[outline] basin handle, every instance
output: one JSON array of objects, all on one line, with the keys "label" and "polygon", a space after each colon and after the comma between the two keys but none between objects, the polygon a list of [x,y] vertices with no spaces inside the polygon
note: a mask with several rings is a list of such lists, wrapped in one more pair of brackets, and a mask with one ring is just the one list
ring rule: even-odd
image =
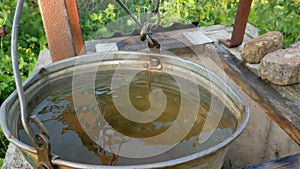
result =
[{"label": "basin handle", "polygon": [[[51,161],[49,136],[47,130],[36,116],[29,116],[28,112],[27,101],[24,92],[24,90],[20,74],[18,60],[18,30],[22,11],[24,2],[24,0],[18,0],[14,16],[12,29],[11,46],[11,50],[13,70],[15,80],[16,88],[18,95],[20,104],[21,116],[21,121],[25,131],[33,143],[38,155],[38,167],[36,168],[43,169],[53,169]],[[37,127],[39,131],[35,133],[30,125],[30,120]]]}]

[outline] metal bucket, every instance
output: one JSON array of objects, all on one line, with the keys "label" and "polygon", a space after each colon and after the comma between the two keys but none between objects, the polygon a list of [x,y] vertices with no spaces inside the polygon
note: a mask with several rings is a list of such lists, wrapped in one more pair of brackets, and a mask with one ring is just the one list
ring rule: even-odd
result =
[{"label": "metal bucket", "polygon": [[[187,155],[182,157],[160,162],[131,165],[117,166],[109,166],[90,164],[85,164],[77,162],[64,160],[63,158],[52,158],[52,164],[58,168],[151,168],[221,168],[223,161],[225,155],[231,142],[239,136],[246,125],[250,116],[248,104],[223,80],[214,73],[200,65],[180,58],[167,55],[138,53],[126,52],[118,52],[114,53],[104,53],[90,54],[65,60],[48,65],[34,73],[24,84],[25,95],[28,101],[29,116],[35,105],[39,104],[42,100],[46,98],[51,90],[68,89],[72,88],[68,82],[72,80],[73,72],[79,69],[86,73],[96,70],[101,70],[101,74],[105,74],[105,71],[109,71],[116,70],[121,64],[124,70],[148,70],[165,73],[167,72],[188,80],[193,77],[195,82],[202,87],[212,92],[212,95],[219,98],[230,111],[236,120],[236,130],[227,138],[223,141],[208,148],[202,151]],[[30,164],[35,167],[37,166],[37,152],[34,147],[20,141],[18,134],[18,129],[20,126],[20,109],[18,96],[16,90],[3,104],[1,108],[1,124],[4,133],[11,143],[15,144],[22,152]],[[150,60],[155,58],[156,62],[154,67]],[[127,76],[124,74],[125,80]],[[168,83],[164,81],[160,83]]]}]

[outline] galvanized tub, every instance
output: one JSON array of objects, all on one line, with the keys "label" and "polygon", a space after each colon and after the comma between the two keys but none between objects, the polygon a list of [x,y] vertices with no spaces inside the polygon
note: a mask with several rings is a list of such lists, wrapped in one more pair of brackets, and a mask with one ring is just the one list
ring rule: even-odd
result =
[{"label": "galvanized tub", "polygon": [[[193,77],[195,82],[199,85],[211,91],[213,95],[223,101],[226,106],[235,118],[237,123],[236,130],[227,138],[223,141],[202,151],[166,161],[151,163],[117,166],[109,166],[90,164],[86,164],[60,158],[56,159],[52,159],[52,164],[58,168],[149,168],[222,168],[223,160],[231,142],[239,136],[247,124],[250,114],[248,105],[228,84],[214,73],[202,66],[198,64],[169,55],[152,54],[125,52],[118,52],[114,53],[104,53],[90,54],[61,61],[47,66],[37,71],[25,82],[24,87],[26,97],[28,101],[29,112],[49,94],[48,90],[58,90],[59,88],[68,89],[73,88],[67,82],[72,80],[74,71],[79,69],[85,72],[92,72],[96,69],[103,71],[107,71],[116,70],[121,64],[124,70],[151,70],[161,72],[167,72],[186,79]],[[22,152],[30,164],[35,167],[37,166],[37,157],[36,150],[30,145],[20,141],[18,137],[18,129],[20,126],[20,118],[19,103],[17,94],[15,91],[3,104],[1,108],[1,125],[4,133],[11,143],[15,144]],[[159,59],[159,64],[151,67],[150,59]]]}]

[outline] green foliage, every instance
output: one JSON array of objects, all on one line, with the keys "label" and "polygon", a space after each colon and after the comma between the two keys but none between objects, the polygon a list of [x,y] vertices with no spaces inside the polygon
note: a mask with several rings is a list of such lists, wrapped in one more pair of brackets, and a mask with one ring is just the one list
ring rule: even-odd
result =
[{"label": "green foliage", "polygon": [[[83,35],[85,40],[90,40],[98,36],[94,34],[100,34],[104,36],[110,36],[115,30],[107,30],[105,26],[109,23],[113,22],[113,21],[122,17],[127,16],[127,14],[116,1],[109,1],[101,0],[97,1],[91,0],[84,1],[82,0],[78,0],[78,3],[81,23],[81,27],[84,33]],[[143,13],[153,9],[151,6],[153,0],[148,0],[144,1],[138,0],[131,0],[129,1],[124,1],[124,2],[132,12],[138,14]],[[115,28],[110,28],[113,29]]]},{"label": "green foliage", "polygon": [[[162,9],[163,13],[162,13],[164,20],[169,21],[169,17],[173,17],[182,18],[186,23],[199,22],[199,26],[205,26],[217,24],[221,23],[227,25],[231,25],[233,24],[235,12],[237,8],[238,2],[235,0],[214,0],[216,1],[208,0],[201,0],[203,1],[195,0],[176,0],[172,1],[167,1],[162,5]],[[171,22],[174,19],[170,18]]]},{"label": "green foliage", "polygon": [[[199,26],[205,26],[217,24],[223,24],[228,26],[233,25],[238,5],[239,0],[162,0],[162,4],[160,9],[161,13],[162,23],[163,26],[168,26],[172,23],[177,22],[186,23],[199,22]],[[300,22],[300,0],[254,0],[249,18],[249,22],[260,29],[260,34],[263,34],[269,31],[280,31],[284,36],[284,45],[288,46],[293,43],[300,40],[299,34]],[[105,29],[105,25],[117,19],[128,15],[115,1],[101,0],[102,4],[98,1],[90,0],[83,1],[79,0],[79,7],[81,12],[80,16],[85,40],[91,40],[96,31],[102,31],[102,35],[109,35],[110,30]],[[123,0],[128,7],[136,16],[142,20],[141,14],[151,11],[153,9],[156,0],[148,0],[144,1],[138,0]],[[128,24],[132,24],[129,20]],[[110,7],[106,9],[109,5]]]},{"label": "green foliage", "polygon": [[[238,0],[201,0],[203,1],[195,0],[162,0],[160,9],[162,21],[161,26],[168,26],[175,22],[186,23],[199,22],[199,26],[204,26],[218,24],[232,25],[233,24],[238,3]],[[105,29],[106,24],[110,23],[115,20],[129,15],[120,6],[116,1],[103,2],[103,6],[98,5],[94,3],[95,1],[88,0],[83,3],[79,0],[80,15],[82,28],[84,33],[85,40],[90,40],[95,36],[95,32],[101,31],[102,35],[111,35],[112,31],[116,31],[113,29],[109,30]],[[156,0],[148,0],[146,1],[134,0],[132,1],[124,1],[128,8],[135,14],[137,18],[143,22],[147,17],[146,13],[153,10],[155,6]],[[127,25],[129,28],[132,21],[127,17],[128,20]],[[127,30],[120,30],[124,32]]]},{"label": "green foliage", "polygon": [[[38,5],[33,3],[29,3],[25,1],[22,15],[20,23],[19,33],[18,40],[19,64],[19,68],[21,72],[22,79],[24,80],[33,72],[37,57],[40,50],[46,48],[46,39],[44,33],[40,14],[38,9]],[[10,39],[10,35],[0,39],[0,105],[15,88],[14,83],[11,58],[10,55],[10,48],[11,44]],[[0,27],[4,26],[11,30],[12,28],[13,16],[16,4],[16,1],[8,0],[2,0],[0,4]]]},{"label": "green foliage", "polygon": [[285,46],[289,46],[291,44],[295,42],[300,41],[300,30],[299,32],[300,26],[300,0],[271,0],[267,1],[267,0],[262,1],[258,0],[255,0],[249,19],[249,22],[259,28],[261,34],[265,33],[269,31],[277,31],[281,32],[284,36],[284,42]]},{"label": "green foliage", "polygon": [[2,131],[0,129],[0,159],[5,157],[5,154],[8,147],[7,147],[9,142],[6,140],[4,135]]}]

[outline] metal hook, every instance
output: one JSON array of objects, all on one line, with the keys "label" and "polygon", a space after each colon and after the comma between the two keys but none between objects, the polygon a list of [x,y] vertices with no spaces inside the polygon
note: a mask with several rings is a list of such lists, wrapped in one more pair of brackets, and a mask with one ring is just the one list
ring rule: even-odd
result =
[{"label": "metal hook", "polygon": [[[116,0],[120,5],[129,15],[133,20],[140,28],[143,33],[142,38],[141,36],[141,40],[143,40],[143,41],[147,39],[148,43],[148,46],[154,46],[161,47],[159,46],[157,40],[155,43],[154,39],[153,39],[151,34],[152,34],[149,30],[149,25],[145,25],[147,26],[141,24],[133,14],[121,0]],[[156,8],[158,12],[159,4],[159,0],[158,1],[156,7]]]},{"label": "metal hook", "polygon": [[[160,12],[159,11],[157,12],[153,12],[153,11],[149,13],[148,16],[149,30],[151,31],[156,30],[159,26],[161,22]],[[156,24],[153,24],[151,21],[153,14],[156,15],[157,15],[157,20]]]},{"label": "metal hook", "polygon": [[[144,24],[141,29],[140,36],[140,38],[143,42],[146,38],[148,33],[151,34],[152,34],[152,31],[156,30],[159,26],[161,22],[160,14],[159,10],[160,0],[157,0],[156,6],[154,10],[148,14],[148,21],[144,23]],[[159,49],[160,48],[160,44],[156,40],[152,39],[152,43],[151,41],[148,41],[148,46],[149,48],[153,48],[155,47]],[[154,25],[151,21],[153,14],[156,15],[157,15],[157,23],[155,24]]]},{"label": "metal hook", "polygon": [[[157,13],[158,15],[158,23],[156,24],[152,24],[151,21],[151,16],[148,18],[150,18],[149,21],[145,22],[142,28],[141,27],[140,36],[141,41],[145,41],[147,38],[147,34],[152,35],[153,31],[157,29],[159,27],[160,23],[160,17],[159,13]],[[153,39],[151,39],[152,41],[151,43],[153,44],[154,43]],[[150,38],[152,38],[151,35]]]}]

